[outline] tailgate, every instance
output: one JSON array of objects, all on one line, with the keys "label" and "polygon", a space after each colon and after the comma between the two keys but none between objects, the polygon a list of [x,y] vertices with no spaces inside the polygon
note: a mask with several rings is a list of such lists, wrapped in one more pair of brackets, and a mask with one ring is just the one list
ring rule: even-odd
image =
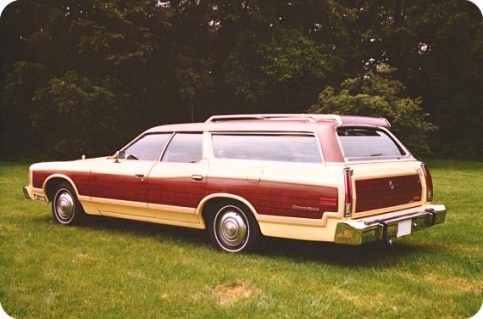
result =
[{"label": "tailgate", "polygon": [[354,197],[353,218],[375,215],[402,209],[414,207],[422,205],[422,201],[423,189],[421,180],[423,177],[420,171],[420,163],[414,159],[409,161],[374,162],[366,163],[350,164],[349,166],[353,173],[352,178],[354,187]]}]

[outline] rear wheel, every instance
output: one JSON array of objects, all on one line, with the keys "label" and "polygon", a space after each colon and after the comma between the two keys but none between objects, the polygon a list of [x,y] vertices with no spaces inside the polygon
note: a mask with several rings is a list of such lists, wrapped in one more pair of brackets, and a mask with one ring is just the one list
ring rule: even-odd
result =
[{"label": "rear wheel", "polygon": [[55,188],[54,196],[52,202],[52,212],[55,220],[60,224],[67,225],[78,224],[82,222],[85,218],[85,214],[81,205],[76,196],[75,192],[70,184],[65,183],[61,183]]},{"label": "rear wheel", "polygon": [[227,204],[217,206],[215,209],[215,213],[211,219],[208,226],[210,238],[214,246],[218,249],[226,252],[233,253],[252,250],[255,246],[260,236],[259,226],[247,208],[242,205],[230,203],[225,203]]}]

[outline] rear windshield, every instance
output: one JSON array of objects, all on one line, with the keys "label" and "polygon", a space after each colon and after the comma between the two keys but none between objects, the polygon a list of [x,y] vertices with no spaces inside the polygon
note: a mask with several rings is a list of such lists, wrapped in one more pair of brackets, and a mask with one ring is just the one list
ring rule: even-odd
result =
[{"label": "rear windshield", "polygon": [[218,158],[255,160],[272,161],[295,162],[321,163],[322,161],[317,139],[313,136],[305,135],[284,135],[273,134],[268,135],[256,134],[214,134],[212,137],[214,156]]},{"label": "rear windshield", "polygon": [[338,136],[344,153],[345,157],[350,159],[371,158],[392,158],[407,155],[403,149],[385,132],[382,130],[371,128],[347,127],[342,127],[337,129]]}]

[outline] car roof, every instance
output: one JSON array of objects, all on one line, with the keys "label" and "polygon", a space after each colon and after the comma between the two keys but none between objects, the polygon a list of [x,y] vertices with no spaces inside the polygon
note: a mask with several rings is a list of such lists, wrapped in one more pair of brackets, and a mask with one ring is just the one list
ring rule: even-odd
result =
[{"label": "car roof", "polygon": [[384,127],[389,128],[391,124],[384,118],[379,118],[356,116],[344,116],[329,114],[243,114],[239,115],[218,115],[210,117],[207,121],[200,123],[191,123],[160,125],[147,130],[145,133],[163,132],[190,132],[213,131],[273,131],[280,132],[284,131],[297,132],[312,132],[323,126],[328,126],[359,125]]}]

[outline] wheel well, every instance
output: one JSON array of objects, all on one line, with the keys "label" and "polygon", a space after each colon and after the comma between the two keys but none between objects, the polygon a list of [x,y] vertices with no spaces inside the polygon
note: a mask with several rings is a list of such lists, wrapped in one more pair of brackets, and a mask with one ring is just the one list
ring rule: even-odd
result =
[{"label": "wheel well", "polygon": [[235,204],[242,208],[256,220],[254,216],[254,214],[251,208],[249,207],[244,203],[242,201],[230,198],[224,198],[220,197],[218,198],[214,198],[210,199],[203,205],[202,212],[202,216],[206,226],[207,225],[208,225],[210,218],[215,217],[213,216],[216,212],[214,208],[221,205]]},{"label": "wheel well", "polygon": [[47,197],[49,201],[51,201],[55,194],[55,190],[56,190],[59,184],[64,183],[71,185],[69,181],[63,178],[57,177],[50,179],[47,183],[45,187],[45,192]]}]

